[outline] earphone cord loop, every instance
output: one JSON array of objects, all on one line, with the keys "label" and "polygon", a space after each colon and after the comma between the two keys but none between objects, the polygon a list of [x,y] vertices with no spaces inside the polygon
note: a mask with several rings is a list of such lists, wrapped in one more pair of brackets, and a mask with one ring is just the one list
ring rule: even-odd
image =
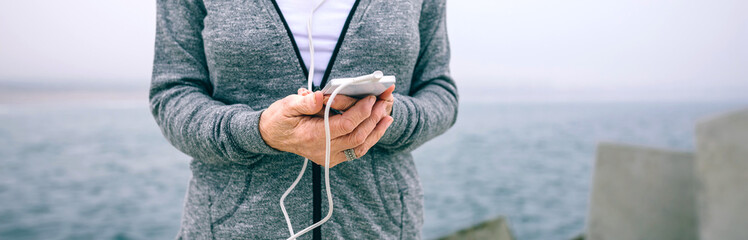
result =
[{"label": "earphone cord loop", "polygon": [[325,107],[324,121],[326,141],[325,170],[325,186],[328,202],[328,213],[324,218],[310,226],[295,234],[294,234],[289,238],[287,240],[295,239],[319,226],[320,226],[330,219],[333,213],[333,202],[330,184],[329,171],[330,162],[331,156],[331,137],[329,121],[329,117],[330,107],[332,104],[333,100],[341,90],[348,86],[352,84],[361,82],[368,81],[368,79],[357,79],[352,81],[345,83],[333,91],[329,98]]},{"label": "earphone cord loop", "polygon": [[[302,231],[297,234],[294,234],[293,226],[284,204],[285,199],[293,190],[302,178],[309,161],[309,159],[305,158],[300,172],[295,180],[289,188],[283,194],[280,199],[280,206],[289,230],[291,237],[288,239],[294,239],[328,220],[332,214],[332,202],[331,193],[329,185],[329,168],[326,167],[325,171],[327,195],[329,204],[328,216],[326,218]],[[307,24],[307,34],[309,42],[310,62],[307,85],[309,90],[313,90],[313,83],[315,70],[314,49],[312,30],[313,16],[316,11],[321,7],[325,0],[321,0],[311,12]],[[329,166],[330,143],[329,124],[328,114],[329,112],[329,103],[332,102],[334,95],[332,95],[328,102],[328,106],[326,110],[325,117],[326,135],[327,145],[326,166]]]}]

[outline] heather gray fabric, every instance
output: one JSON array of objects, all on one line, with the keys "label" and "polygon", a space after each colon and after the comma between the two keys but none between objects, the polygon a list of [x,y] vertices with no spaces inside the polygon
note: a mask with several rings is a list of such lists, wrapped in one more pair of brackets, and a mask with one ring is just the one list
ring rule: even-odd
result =
[{"label": "heather gray fabric", "polygon": [[[273,149],[263,141],[258,130],[260,113],[273,102],[297,91],[299,87],[306,86],[305,76],[291,41],[271,0],[239,1],[159,0],[153,77],[150,94],[151,110],[164,135],[176,148],[194,158],[191,162],[192,178],[189,185],[178,239],[286,239],[289,235],[278,202],[281,195],[292,183],[302,164],[303,157]],[[359,160],[343,163],[331,169],[331,183],[335,205],[333,218],[322,226],[322,239],[419,239],[422,222],[423,193],[410,151],[447,130],[457,120],[457,91],[449,72],[449,48],[446,29],[444,0],[361,0],[355,11],[337,56],[332,64],[330,78],[357,76],[379,70],[397,77],[396,100],[393,107],[394,122],[380,142]],[[312,223],[312,186],[310,166],[301,182],[286,202],[296,232]],[[322,214],[328,211],[323,193]],[[311,239],[310,233],[301,239]]]}]

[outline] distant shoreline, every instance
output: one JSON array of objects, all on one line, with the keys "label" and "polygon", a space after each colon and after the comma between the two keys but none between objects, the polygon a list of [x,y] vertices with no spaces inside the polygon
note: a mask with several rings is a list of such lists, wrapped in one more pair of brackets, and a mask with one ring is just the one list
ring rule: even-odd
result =
[{"label": "distant shoreline", "polygon": [[0,81],[0,103],[5,105],[28,104],[63,103],[97,103],[115,101],[143,101],[147,102],[148,96],[148,83],[137,84],[133,83],[114,83],[103,81],[51,81],[47,82],[39,81]]},{"label": "distant shoreline", "polygon": [[91,90],[18,90],[14,91],[13,90],[0,90],[0,104],[28,104],[51,103],[84,103],[88,102],[92,103],[114,101],[139,101],[148,102],[148,94],[147,90],[140,91],[132,90],[101,90],[97,91]]},{"label": "distant shoreline", "polygon": [[[104,81],[52,82],[24,81],[0,81],[0,104],[5,105],[51,103],[96,103],[105,101],[148,102],[149,84],[141,82],[133,83],[124,82],[114,83]],[[648,97],[632,95],[623,95],[619,93],[606,94],[602,93],[592,94],[556,92],[541,93],[543,92],[524,91],[512,92],[505,89],[499,89],[491,93],[474,89],[464,88],[459,93],[459,103],[464,104],[558,104],[583,103],[597,103],[601,104],[610,103],[739,103],[748,104],[748,98],[744,97],[714,96],[707,94],[703,96],[674,95],[659,95],[659,97]]]},{"label": "distant shoreline", "polygon": [[[105,89],[12,89],[0,88],[0,105],[11,105],[61,103],[90,103],[113,102],[147,102],[149,92],[147,88],[141,89],[135,89],[131,88],[119,89],[110,88]],[[528,97],[524,98],[520,97],[515,98],[507,97],[495,97],[465,96],[460,99],[460,104],[532,104],[608,104],[625,103],[623,104],[672,103],[676,104],[681,103],[729,103],[744,104],[748,105],[748,100],[740,99],[647,99],[633,100],[611,99],[589,100],[581,98],[567,97],[554,97],[538,98]]]}]

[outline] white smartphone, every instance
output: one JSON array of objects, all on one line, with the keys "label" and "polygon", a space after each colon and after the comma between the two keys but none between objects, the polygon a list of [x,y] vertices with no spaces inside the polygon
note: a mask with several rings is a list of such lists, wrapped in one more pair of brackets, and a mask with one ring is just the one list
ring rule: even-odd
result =
[{"label": "white smartphone", "polygon": [[[396,80],[395,76],[384,76],[377,80],[368,81],[357,83],[351,84],[341,90],[338,94],[344,95],[357,98],[362,98],[369,95],[373,95],[377,96],[383,93],[386,89],[395,84]],[[337,78],[339,79],[334,79],[328,82],[322,90],[323,94],[329,95],[340,86],[345,83],[352,80],[354,78]]]}]

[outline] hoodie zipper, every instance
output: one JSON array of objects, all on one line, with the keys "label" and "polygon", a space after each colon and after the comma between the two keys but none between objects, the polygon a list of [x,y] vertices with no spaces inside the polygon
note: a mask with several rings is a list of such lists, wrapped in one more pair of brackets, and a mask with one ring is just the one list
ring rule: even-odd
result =
[{"label": "hoodie zipper", "polygon": [[[323,179],[321,166],[316,164],[312,164],[312,176],[313,206],[312,223],[322,220],[321,208],[322,198],[322,179]],[[331,72],[332,68],[348,29],[353,16],[354,15],[360,0],[356,0],[353,5],[347,17],[329,61],[323,77],[320,86],[314,86],[314,91],[320,90],[327,82]],[[271,0],[274,7],[281,20],[292,45],[304,77],[308,75],[308,70],[304,63],[294,37],[276,1],[277,0]],[[312,230],[313,240],[321,240],[321,226]]]}]

